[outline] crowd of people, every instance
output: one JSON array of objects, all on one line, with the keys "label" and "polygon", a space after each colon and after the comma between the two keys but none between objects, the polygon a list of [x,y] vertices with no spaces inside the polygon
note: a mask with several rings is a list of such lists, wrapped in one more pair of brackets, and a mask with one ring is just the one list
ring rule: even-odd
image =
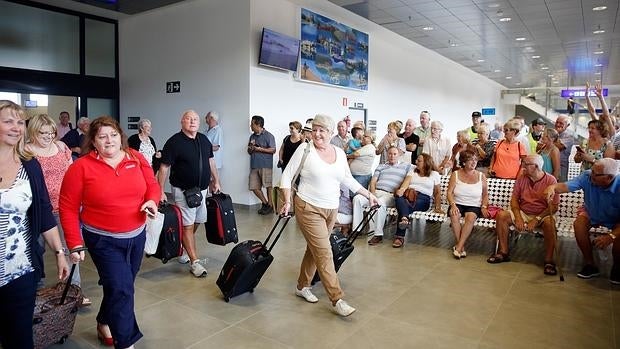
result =
[{"label": "crowd of people", "polygon": [[[554,217],[561,193],[583,189],[586,201],[573,224],[577,241],[585,261],[578,277],[591,278],[600,274],[592,256],[592,247],[603,248],[611,244],[614,262],[609,281],[620,284],[620,219],[620,182],[616,159],[620,159],[620,123],[609,114],[599,84],[593,88],[604,109],[599,116],[585,94],[592,119],[588,125],[589,138],[580,146],[569,128],[570,117],[561,114],[551,128],[539,117],[528,127],[519,115],[491,128],[476,110],[471,115],[472,125],[458,132],[455,145],[443,133],[443,123],[422,110],[417,128],[415,119],[389,121],[384,137],[378,138],[360,121],[351,124],[349,117],[336,122],[331,117],[320,114],[304,122],[290,121],[288,134],[278,148],[273,134],[266,130],[264,117],[252,115],[247,150],[249,157],[248,188],[262,202],[258,214],[287,214],[294,208],[297,223],[307,243],[294,294],[313,304],[318,301],[309,284],[317,271],[335,312],[346,317],[356,310],[346,302],[334,267],[329,236],[336,223],[358,225],[364,217],[364,209],[378,204],[378,212],[370,226],[369,246],[382,244],[388,207],[395,207],[398,215],[392,247],[403,248],[411,212],[433,210],[449,217],[455,238],[451,256],[459,260],[467,256],[466,245],[477,217],[491,217],[486,177],[515,180],[510,207],[495,213],[499,249],[486,260],[493,264],[511,261],[507,235],[511,224],[519,231],[542,230],[545,238],[544,275],[556,275],[557,269],[553,254],[556,234]],[[159,150],[151,134],[153,124],[144,118],[138,122],[138,133],[128,138],[117,120],[110,117],[79,118],[74,129],[68,112],[61,112],[57,123],[45,114],[28,119],[23,108],[9,101],[0,101],[0,235],[12,238],[11,246],[1,245],[0,311],[20,316],[0,319],[0,338],[4,348],[27,347],[32,343],[31,323],[36,289],[41,286],[44,243],[55,252],[59,279],[66,279],[68,262],[79,263],[86,255],[70,251],[86,245],[98,272],[104,296],[97,315],[97,336],[104,345],[130,349],[142,336],[134,314],[134,282],[142,261],[146,218],[157,211],[159,202],[168,200],[164,185],[168,180],[172,189],[170,198],[180,209],[183,224],[182,243],[184,252],[177,261],[189,264],[189,270],[195,278],[208,275],[196,244],[195,232],[207,220],[205,196],[221,190],[218,171],[222,168],[223,131],[219,124],[219,115],[213,111],[206,114],[207,132],[200,132],[200,115],[191,109],[181,113],[180,131],[172,135]],[[582,163],[582,175],[567,181],[570,151],[577,144],[574,161]],[[450,176],[447,192],[448,210],[441,208],[440,176]],[[589,229],[604,225],[610,232],[590,241]],[[282,205],[276,211],[273,195],[274,184],[281,192]],[[274,155],[282,174],[279,184],[273,182]],[[187,199],[188,193],[199,196],[199,204]],[[80,285],[79,269],[71,282]]]}]

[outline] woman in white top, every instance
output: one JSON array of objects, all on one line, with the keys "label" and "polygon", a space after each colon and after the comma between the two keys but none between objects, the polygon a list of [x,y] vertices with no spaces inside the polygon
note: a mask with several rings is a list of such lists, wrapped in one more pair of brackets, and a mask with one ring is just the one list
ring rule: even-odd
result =
[{"label": "woman in white top", "polygon": [[[297,224],[307,242],[307,247],[302,261],[295,294],[314,304],[319,300],[311,291],[310,282],[317,271],[329,297],[334,311],[339,315],[348,316],[356,310],[342,299],[344,295],[335,270],[329,237],[336,220],[339,204],[340,183],[344,184],[349,190],[368,197],[370,204],[375,205],[378,199],[355,180],[351,175],[344,151],[329,143],[334,129],[334,122],[330,117],[318,114],[314,119],[312,125],[312,141],[299,146],[289,162],[281,177],[281,188],[284,193],[285,202],[280,213],[287,216],[290,208],[290,190],[293,177],[301,165],[299,186],[294,201]],[[308,150],[305,162],[300,164],[306,150]]]},{"label": "woman in white top", "polygon": [[346,157],[350,158],[350,164],[349,164],[352,176],[365,188],[367,188],[373,174],[372,169],[376,155],[375,156],[376,149],[374,143],[374,137],[371,132],[367,131],[362,139],[362,147]]},{"label": "woman in white top", "polygon": [[[449,204],[449,213],[452,229],[456,240],[456,244],[453,248],[453,255],[457,259],[466,257],[466,252],[464,248],[466,241],[470,235],[476,219],[481,216],[489,217],[488,208],[488,194],[486,178],[482,172],[476,170],[477,161],[477,157],[475,153],[466,149],[459,154],[460,169],[452,173],[450,179],[447,191],[447,200]],[[460,217],[464,217],[464,223],[460,225]]]},{"label": "woman in white top", "polygon": [[[435,212],[441,212],[441,200],[440,177],[439,173],[434,170],[434,163],[432,157],[427,154],[420,154],[417,158],[415,164],[416,167],[411,176],[406,177],[401,188],[398,189],[395,194],[395,204],[398,214],[399,223],[395,235],[392,247],[397,248],[404,246],[404,236],[409,225],[408,216],[415,211],[427,211],[430,206],[432,195],[435,205]],[[407,187],[415,189],[417,193],[415,203],[411,203],[403,197],[404,192]]]}]

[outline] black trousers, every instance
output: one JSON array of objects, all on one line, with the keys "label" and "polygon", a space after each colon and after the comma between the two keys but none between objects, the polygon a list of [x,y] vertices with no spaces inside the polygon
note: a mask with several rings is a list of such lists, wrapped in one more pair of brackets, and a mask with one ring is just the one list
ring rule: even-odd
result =
[{"label": "black trousers", "polygon": [[32,349],[34,345],[33,342],[33,317],[36,294],[36,286],[35,273],[31,272],[16,279],[4,286],[0,287],[0,342],[3,349]]}]

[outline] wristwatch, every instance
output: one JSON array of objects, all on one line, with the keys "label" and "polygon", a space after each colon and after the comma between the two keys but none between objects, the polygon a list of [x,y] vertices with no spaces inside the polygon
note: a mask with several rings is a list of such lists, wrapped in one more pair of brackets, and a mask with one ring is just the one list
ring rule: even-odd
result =
[{"label": "wristwatch", "polygon": [[68,254],[68,250],[64,247],[60,249],[55,251],[56,255],[66,255]]}]

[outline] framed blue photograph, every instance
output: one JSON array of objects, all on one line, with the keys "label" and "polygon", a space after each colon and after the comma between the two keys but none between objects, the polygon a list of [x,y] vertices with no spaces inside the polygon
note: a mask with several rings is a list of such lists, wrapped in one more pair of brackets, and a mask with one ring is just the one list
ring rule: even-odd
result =
[{"label": "framed blue photograph", "polygon": [[299,76],[301,80],[332,85],[366,91],[368,87],[368,62],[369,42],[367,34],[309,10],[301,8],[301,55],[299,71]]}]

